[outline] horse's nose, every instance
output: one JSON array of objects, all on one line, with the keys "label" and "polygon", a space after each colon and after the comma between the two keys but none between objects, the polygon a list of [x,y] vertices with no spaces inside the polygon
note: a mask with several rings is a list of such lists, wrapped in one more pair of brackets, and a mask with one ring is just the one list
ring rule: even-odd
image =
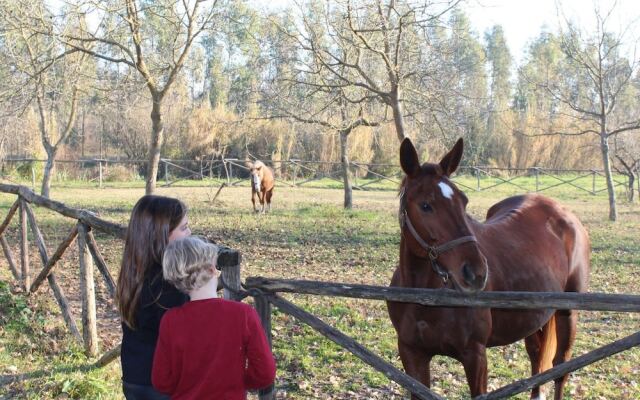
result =
[{"label": "horse's nose", "polygon": [[462,271],[463,271],[463,277],[466,282],[471,285],[472,285],[475,279],[475,275],[472,270],[468,263],[464,263]]},{"label": "horse's nose", "polygon": [[472,287],[481,290],[484,288],[486,281],[485,275],[478,275],[473,272],[473,268],[468,263],[464,263],[462,270],[464,279],[467,284]]}]

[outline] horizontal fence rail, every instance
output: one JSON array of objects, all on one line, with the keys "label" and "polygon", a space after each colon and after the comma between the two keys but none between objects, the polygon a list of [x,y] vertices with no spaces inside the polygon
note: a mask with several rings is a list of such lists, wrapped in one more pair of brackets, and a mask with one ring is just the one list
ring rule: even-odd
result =
[{"label": "horizontal fence rail", "polygon": [[430,306],[481,307],[521,309],[569,309],[597,311],[640,312],[640,295],[632,295],[593,293],[541,292],[488,292],[466,293],[449,289],[431,289],[377,286],[353,284],[342,284],[316,281],[273,279],[261,277],[248,277],[245,284],[246,288],[254,288],[274,293],[279,292],[333,296],[414,303]]}]

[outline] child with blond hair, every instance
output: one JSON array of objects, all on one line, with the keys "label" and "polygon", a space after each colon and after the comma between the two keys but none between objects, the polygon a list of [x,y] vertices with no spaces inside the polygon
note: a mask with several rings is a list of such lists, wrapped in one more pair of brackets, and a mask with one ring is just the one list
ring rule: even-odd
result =
[{"label": "child with blond hair", "polygon": [[219,271],[216,267],[218,247],[194,235],[170,243],[165,250],[162,263],[164,278],[181,291],[190,296],[190,301],[182,306],[168,310],[161,319],[159,336],[153,361],[152,380],[153,386],[160,392],[170,395],[172,399],[246,399],[246,391],[265,388],[273,383],[275,376],[275,362],[256,311],[249,305],[217,298],[217,291]]}]

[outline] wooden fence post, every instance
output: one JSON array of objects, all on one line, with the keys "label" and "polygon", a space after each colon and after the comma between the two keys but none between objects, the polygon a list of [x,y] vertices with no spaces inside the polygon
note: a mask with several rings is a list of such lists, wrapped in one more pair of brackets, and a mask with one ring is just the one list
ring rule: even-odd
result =
[{"label": "wooden fence post", "polygon": [[[271,304],[265,296],[257,296],[254,298],[255,302],[255,307],[260,317],[263,329],[269,344],[270,349],[272,349],[271,320]],[[275,399],[275,388],[273,384],[267,388],[259,390],[258,394],[259,400],[271,400]]]},{"label": "wooden fence post", "polygon": [[100,368],[105,366],[116,359],[116,358],[120,357],[121,351],[121,343],[116,346],[101,356],[92,366],[96,368]]},{"label": "wooden fence post", "polygon": [[298,171],[298,166],[295,162],[294,164],[293,179],[293,185],[296,186],[296,182]]},{"label": "wooden fence post", "polygon": [[224,288],[223,298],[231,300],[238,301],[242,298],[238,294],[233,292],[241,290],[241,278],[240,274],[241,266],[241,257],[239,252],[220,245],[220,250],[218,256],[218,265],[222,271],[221,275],[222,279],[227,287],[231,288],[231,290]]},{"label": "wooden fence post", "polygon": [[359,165],[356,165],[354,169],[354,182],[356,187],[358,187],[358,177],[360,169]]},{"label": "wooden fence post", "polygon": [[223,160],[223,166],[224,168],[227,181],[228,186],[230,183],[230,178],[228,162],[224,159]]},{"label": "wooden fence post", "polygon": [[80,280],[82,299],[82,314],[83,336],[85,353],[90,356],[95,356],[98,352],[98,344],[96,314],[95,286],[93,273],[94,267],[91,255],[87,247],[87,233],[90,228],[82,222],[78,222],[78,238],[77,238],[79,254]]},{"label": "wooden fence post", "polygon": [[4,232],[18,209],[20,205],[20,201],[18,197],[9,210],[7,215],[4,220],[0,226],[0,242],[12,273],[17,282],[20,280],[21,275],[14,261],[13,255],[9,246],[4,236]]},{"label": "wooden fence post", "polygon": [[25,292],[28,292],[31,282],[29,268],[28,240],[27,225],[27,217],[26,202],[20,195],[20,218],[21,234],[20,238],[21,246],[21,278],[22,282]]},{"label": "wooden fence post", "polygon": [[108,269],[107,265],[98,248],[92,231],[88,231],[86,237],[86,241],[88,248],[99,271],[102,275],[110,295],[112,299],[115,298],[116,285]]},{"label": "wooden fence post", "polygon": [[103,186],[103,175],[102,160],[99,160],[99,188],[102,188]]}]

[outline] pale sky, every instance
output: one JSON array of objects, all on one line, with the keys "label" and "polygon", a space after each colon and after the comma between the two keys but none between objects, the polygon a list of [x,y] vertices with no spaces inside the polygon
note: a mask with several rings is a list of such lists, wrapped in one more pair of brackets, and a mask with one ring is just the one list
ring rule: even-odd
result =
[{"label": "pale sky", "polygon": [[636,42],[640,36],[640,0],[578,0],[564,0],[560,2],[553,0],[470,0],[463,8],[471,20],[482,39],[485,30],[496,24],[502,25],[511,52],[515,59],[519,63],[528,42],[537,37],[541,31],[541,27],[546,25],[548,31],[557,32],[559,20],[556,3],[560,3],[561,17],[573,21],[582,27],[595,26],[594,8],[599,8],[602,15],[606,14],[616,2],[616,10],[610,17],[608,27],[616,33],[630,26],[626,38],[630,45]]}]

